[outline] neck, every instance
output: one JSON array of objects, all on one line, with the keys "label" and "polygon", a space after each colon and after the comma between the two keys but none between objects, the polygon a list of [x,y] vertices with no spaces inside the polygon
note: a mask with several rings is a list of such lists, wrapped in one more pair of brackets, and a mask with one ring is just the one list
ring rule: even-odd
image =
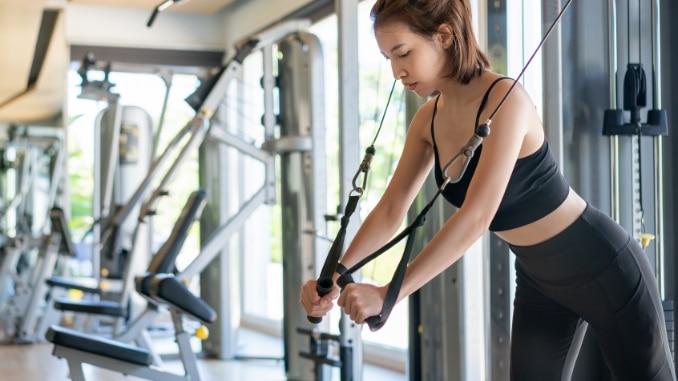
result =
[{"label": "neck", "polygon": [[474,101],[477,97],[474,84],[477,81],[477,77],[467,84],[463,84],[456,80],[449,79],[443,82],[438,90],[440,93],[440,102],[446,105],[446,109],[449,107],[453,109],[462,108],[466,107],[469,103]]}]

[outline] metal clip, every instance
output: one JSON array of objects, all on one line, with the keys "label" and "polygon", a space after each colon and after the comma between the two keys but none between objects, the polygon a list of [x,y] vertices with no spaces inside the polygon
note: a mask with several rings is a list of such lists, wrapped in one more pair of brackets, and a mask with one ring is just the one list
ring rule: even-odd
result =
[{"label": "metal clip", "polygon": [[[491,120],[489,120],[485,123],[480,125],[476,128],[476,132],[454,157],[447,163],[443,169],[444,180],[439,189],[443,191],[446,186],[450,183],[456,183],[461,180],[476,150],[482,143],[484,138],[489,135]],[[454,163],[463,156],[464,160],[463,166],[458,176],[454,179],[448,176],[447,172]]]},{"label": "metal clip", "polygon": [[[351,192],[352,193],[354,192],[361,196],[364,192],[366,188],[368,175],[370,168],[371,162],[376,152],[373,144],[366,149],[366,152],[362,162],[354,176],[352,182],[353,188]],[[358,178],[362,172],[364,174],[362,183],[362,187],[357,185]]]}]

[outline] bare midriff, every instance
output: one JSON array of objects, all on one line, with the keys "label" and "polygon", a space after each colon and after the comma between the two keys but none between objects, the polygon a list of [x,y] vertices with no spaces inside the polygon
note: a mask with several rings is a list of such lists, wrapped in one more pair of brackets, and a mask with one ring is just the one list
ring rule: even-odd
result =
[{"label": "bare midriff", "polygon": [[555,236],[564,230],[582,215],[586,207],[586,201],[581,198],[578,194],[570,189],[568,196],[559,207],[547,215],[538,220],[517,228],[496,232],[498,236],[510,244],[518,246],[531,246],[545,241]]}]

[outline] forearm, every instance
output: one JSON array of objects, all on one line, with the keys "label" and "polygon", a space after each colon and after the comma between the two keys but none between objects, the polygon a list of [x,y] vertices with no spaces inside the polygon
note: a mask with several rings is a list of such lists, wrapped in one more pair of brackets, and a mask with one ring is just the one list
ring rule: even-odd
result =
[{"label": "forearm", "polygon": [[391,239],[398,230],[401,225],[404,218],[405,212],[395,211],[387,206],[375,208],[368,216],[362,224],[346,250],[345,254],[342,258],[341,263],[348,268],[354,265],[380,248]]},{"label": "forearm", "polygon": [[460,210],[447,221],[440,230],[430,241],[414,260],[409,264],[397,301],[402,300],[422,287],[461,258],[466,251],[487,231],[488,222],[482,216],[464,212]]}]

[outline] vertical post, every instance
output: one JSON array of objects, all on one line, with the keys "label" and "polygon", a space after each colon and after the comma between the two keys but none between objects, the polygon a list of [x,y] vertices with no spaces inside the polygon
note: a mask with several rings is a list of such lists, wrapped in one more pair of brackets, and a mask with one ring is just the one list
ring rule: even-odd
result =
[{"label": "vertical post", "polygon": [[[508,245],[494,235],[489,236],[488,264],[485,275],[489,278],[489,291],[488,295],[489,313],[489,339],[487,349],[487,379],[494,381],[509,380],[510,350],[510,329],[511,317],[510,313],[511,293],[507,292],[510,288],[510,270]],[[508,66],[507,45],[507,1],[487,0],[487,16],[488,20],[487,31],[488,57],[496,71],[506,74],[506,70]]]},{"label": "vertical post", "polygon": [[[617,109],[617,49],[616,0],[608,0],[608,57],[610,109]],[[619,174],[619,137],[613,134],[610,138],[610,169],[611,177],[610,181],[611,189],[611,198],[610,213],[612,218],[617,222],[621,221],[620,203]]]},{"label": "vertical post", "polygon": [[287,380],[309,380],[322,381],[329,380],[330,370],[326,367],[319,367],[318,363],[302,358],[301,352],[309,338],[299,334],[298,328],[313,329],[298,301],[298,293],[304,282],[316,275],[314,269],[320,255],[326,255],[328,250],[326,242],[307,232],[314,232],[324,225],[325,199],[325,185],[324,134],[325,129],[323,99],[324,91],[321,48],[318,39],[310,34],[301,31],[278,42],[278,50],[282,53],[278,65],[280,93],[280,131],[281,141],[298,142],[297,146],[290,145],[287,149],[279,150],[281,175],[281,205],[283,216],[283,261],[284,331]]},{"label": "vertical post", "polygon": [[[340,164],[340,199],[342,203],[346,200],[352,188],[352,178],[360,158],[360,143],[358,130],[359,124],[359,88],[358,49],[358,25],[357,16],[358,0],[339,0],[334,3],[337,16],[338,36],[338,52],[339,88]],[[342,368],[342,381],[362,381],[362,348],[360,332],[360,327],[343,315],[339,322],[341,334],[340,344],[345,364],[350,357],[350,369]],[[347,229],[346,242],[350,242],[357,229],[355,218]],[[340,210],[344,210],[345,205],[340,205]]]},{"label": "vertical post", "polygon": [[[560,169],[564,172],[563,143],[563,102],[562,79],[562,36],[560,23],[552,31],[548,39],[544,44],[542,48],[543,64],[543,96],[544,114],[543,119],[547,138]],[[550,27],[561,9],[561,0],[544,0],[542,11],[542,35]]]},{"label": "vertical post", "polygon": [[[654,206],[655,214],[655,260],[656,274],[658,281],[662,298],[665,296],[665,276],[664,221],[664,170],[663,163],[664,159],[663,150],[663,139],[661,135],[654,137],[654,153],[653,160],[655,164],[654,168],[655,188]],[[659,0],[654,0],[652,5],[651,24],[653,26],[652,35],[652,68],[653,110],[660,110],[662,106],[661,97],[661,45],[660,38],[661,34],[660,17],[659,19],[660,9]]]},{"label": "vertical post", "polygon": [[[275,137],[275,128],[277,124],[276,116],[274,108],[274,104],[276,81],[274,75],[273,49],[272,45],[265,45],[262,49],[263,70],[262,85],[264,92],[264,113],[262,119],[266,141],[272,141]],[[266,186],[267,198],[266,196],[267,203],[274,204],[276,199],[275,188],[275,156],[271,155],[266,164],[265,169],[266,172],[265,181],[272,186]]]},{"label": "vertical post", "polygon": [[[221,359],[227,359],[234,358],[237,353],[236,331],[240,321],[240,281],[236,256],[233,255],[236,245],[231,241],[226,244],[219,250],[220,254],[200,274],[201,297],[209,304],[216,307],[219,318],[210,328],[211,333],[208,339],[203,342],[203,351],[211,356]],[[199,178],[200,186],[208,189],[208,203],[210,207],[205,209],[200,220],[200,230],[201,242],[205,242],[219,227],[226,223],[234,212],[231,205],[238,207],[240,202],[238,194],[230,189],[238,189],[236,175],[229,176],[224,174],[232,173],[235,166],[233,162],[233,155],[229,155],[229,147],[216,141],[208,139],[201,146],[199,152]],[[212,129],[223,129],[227,127],[213,122]]]}]

